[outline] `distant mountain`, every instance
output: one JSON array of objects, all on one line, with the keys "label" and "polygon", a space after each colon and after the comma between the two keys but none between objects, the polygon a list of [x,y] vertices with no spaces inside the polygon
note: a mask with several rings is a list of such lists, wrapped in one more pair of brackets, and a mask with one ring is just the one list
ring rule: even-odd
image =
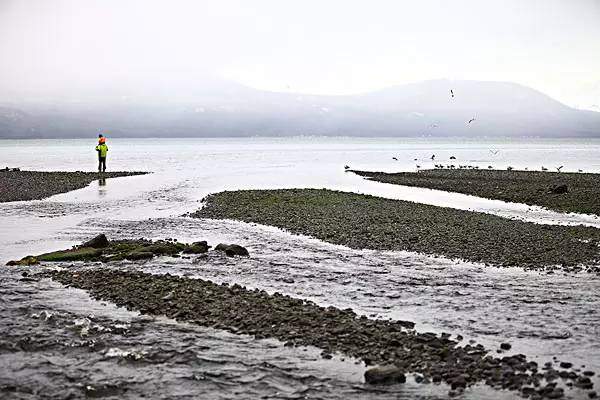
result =
[{"label": "distant mountain", "polygon": [[535,90],[513,83],[499,82],[435,80],[397,86],[363,94],[343,96],[323,96],[261,91],[226,81],[211,80],[192,84],[167,82],[116,88],[100,88],[79,93],[71,92],[37,101],[15,98],[0,105],[0,138],[89,137],[102,130],[114,137],[213,137],[236,136],[292,136],[296,135],[434,137],[454,136],[475,137],[600,137],[600,113],[570,108]]}]

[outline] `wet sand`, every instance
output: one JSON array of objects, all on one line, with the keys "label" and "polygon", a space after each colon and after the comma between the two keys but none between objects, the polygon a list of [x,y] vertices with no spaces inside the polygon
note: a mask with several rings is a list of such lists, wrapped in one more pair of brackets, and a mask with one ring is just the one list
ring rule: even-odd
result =
[{"label": "wet sand", "polygon": [[[465,169],[435,169],[416,172],[384,173],[386,172],[351,171],[370,180],[386,183],[456,192],[485,198],[540,206],[557,211],[600,215],[600,174],[586,173],[568,173],[528,171],[481,170]],[[568,192],[564,193],[553,193],[553,189],[560,185],[566,185]]]},{"label": "wet sand", "polygon": [[293,233],[308,235],[332,243],[359,249],[392,250],[404,250],[493,265],[551,269],[558,267],[575,272],[583,270],[598,273],[600,256],[600,230],[592,227],[539,225],[533,223],[511,220],[487,214],[336,191],[308,189],[290,189],[286,190],[255,190],[224,192],[208,196],[204,207],[190,216],[202,218],[231,219],[274,226],[288,230]]},{"label": "wet sand", "polygon": [[138,175],[146,174],[146,172],[106,172],[102,173],[92,172],[54,172],[32,171],[8,171],[0,170],[0,202],[5,202],[35,200],[40,200],[61,193],[67,192],[85,187],[94,181],[103,178],[111,178]]},{"label": "wet sand", "polygon": [[364,360],[366,364],[390,364],[403,373],[419,373],[423,375],[422,383],[445,381],[455,392],[479,382],[497,389],[506,389],[540,397],[557,398],[564,396],[564,389],[555,383],[558,378],[584,390],[594,387],[587,373],[579,373],[564,364],[560,370],[555,370],[551,365],[539,366],[522,354],[501,357],[489,355],[490,350],[481,345],[459,345],[460,337],[450,340],[450,335],[429,333],[416,333],[411,322],[375,320],[357,316],[351,309],[341,310],[334,307],[321,307],[309,301],[293,298],[277,293],[270,295],[260,289],[250,290],[238,285],[219,285],[206,280],[103,269],[73,271],[52,271],[44,274],[66,285],[87,290],[97,299],[108,300],[118,305],[150,315],[165,315],[180,321],[186,321],[239,334],[249,334],[259,339],[276,338],[288,346],[313,346],[323,349],[322,358],[331,358],[337,352]]}]

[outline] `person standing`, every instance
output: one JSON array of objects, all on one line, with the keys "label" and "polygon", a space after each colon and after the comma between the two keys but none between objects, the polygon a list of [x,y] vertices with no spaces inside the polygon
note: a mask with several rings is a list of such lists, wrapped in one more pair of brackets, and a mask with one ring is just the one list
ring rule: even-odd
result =
[{"label": "person standing", "polygon": [[101,133],[99,136],[98,144],[95,148],[98,154],[98,158],[99,162],[98,167],[98,172],[105,172],[106,170],[106,159],[108,150],[108,146],[106,144],[106,140]]}]

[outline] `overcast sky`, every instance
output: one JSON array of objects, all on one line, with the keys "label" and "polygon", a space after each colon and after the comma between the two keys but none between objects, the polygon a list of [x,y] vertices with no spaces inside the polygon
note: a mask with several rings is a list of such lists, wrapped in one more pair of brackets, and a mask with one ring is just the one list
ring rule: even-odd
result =
[{"label": "overcast sky", "polygon": [[69,90],[73,86],[102,85],[134,80],[139,82],[174,77],[183,81],[208,73],[228,78],[260,89],[326,94],[356,93],[397,84],[436,78],[514,81],[538,89],[570,105],[581,106],[600,105],[600,0],[405,1],[299,0],[130,1],[124,0],[0,0],[0,83],[10,87]]}]

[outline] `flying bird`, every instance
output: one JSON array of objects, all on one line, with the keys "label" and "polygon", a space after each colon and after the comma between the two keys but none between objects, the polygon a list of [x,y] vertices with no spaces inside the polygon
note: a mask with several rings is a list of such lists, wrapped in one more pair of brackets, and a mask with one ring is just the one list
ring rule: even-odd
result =
[{"label": "flying bird", "polygon": [[548,169],[543,166],[541,168],[542,171],[548,171]]},{"label": "flying bird", "polygon": [[454,160],[457,158],[454,156],[450,156],[450,158],[448,159]]},{"label": "flying bird", "polygon": [[475,118],[471,118],[468,122],[469,124],[473,122],[474,120],[475,122]]},{"label": "flying bird", "polygon": [[562,166],[556,168],[558,172],[561,172],[561,169],[564,167]]},{"label": "flying bird", "polygon": [[452,98],[454,98],[454,94],[452,89],[450,89],[450,93]]},{"label": "flying bird", "polygon": [[344,168],[346,170],[350,169],[351,168],[347,165],[345,165]]},{"label": "flying bird", "polygon": [[395,159],[397,161],[398,160],[397,157],[392,157],[394,161]]},{"label": "flying bird", "polygon": [[499,150],[495,150],[491,149],[489,150],[493,155],[497,155],[499,152]]},{"label": "flying bird", "polygon": [[435,155],[432,155],[430,159],[433,160],[435,159]]}]

